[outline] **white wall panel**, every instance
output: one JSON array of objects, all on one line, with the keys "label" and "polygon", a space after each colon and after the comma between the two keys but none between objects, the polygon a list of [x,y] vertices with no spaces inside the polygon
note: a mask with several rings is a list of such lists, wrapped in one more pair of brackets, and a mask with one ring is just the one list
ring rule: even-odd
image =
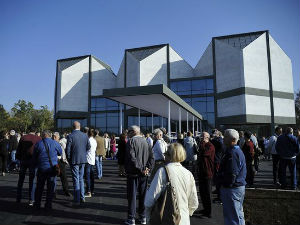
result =
[{"label": "white wall panel", "polygon": [[194,75],[195,77],[212,75],[213,73],[213,63],[212,46],[212,42],[211,42],[206,49],[204,53],[201,57],[196,66],[194,70]]},{"label": "white wall panel", "polygon": [[123,88],[124,86],[124,77],[125,65],[125,61],[124,57],[123,57],[119,70],[117,76],[116,87],[119,88]]},{"label": "white wall panel", "polygon": [[60,96],[58,96],[58,105],[57,110],[66,111],[77,111],[88,112],[88,94],[89,72],[89,59],[88,57],[60,72],[60,78],[58,82],[60,81]]},{"label": "white wall panel", "polygon": [[116,86],[116,77],[112,72],[105,68],[105,67],[92,57],[92,77],[91,84],[92,82],[91,88],[92,86],[91,93],[92,96],[101,95],[103,94],[103,89],[108,89],[117,87]]},{"label": "white wall panel", "polygon": [[251,95],[247,95],[245,96],[246,102],[246,114],[255,115],[260,115],[271,116],[270,103],[270,97]]},{"label": "white wall panel", "polygon": [[215,40],[216,68],[216,75],[217,91],[218,93],[238,88],[244,87],[243,68],[242,52],[240,49],[230,46],[230,45],[218,40]]},{"label": "white wall panel", "polygon": [[167,85],[167,63],[166,58],[167,60],[166,53],[166,48],[168,47],[164,47],[157,51],[140,61],[140,70],[139,81],[138,85],[141,86],[159,84],[163,84]]},{"label": "white wall panel", "polygon": [[259,37],[243,49],[243,59],[244,71],[245,87],[249,87],[262,89],[269,90],[269,85],[268,62],[267,54],[266,39],[266,32]]},{"label": "white wall panel", "polygon": [[293,85],[292,66],[290,58],[284,52],[270,35],[269,34],[270,51],[271,63],[272,75],[272,79],[273,91],[279,91],[293,93],[294,91]]},{"label": "white wall panel", "polygon": [[169,49],[169,53],[170,59],[169,57],[170,63],[170,77],[171,79],[182,78],[188,78],[193,77],[193,69],[180,55],[179,56],[175,50],[170,46]]},{"label": "white wall panel", "polygon": [[237,115],[243,115],[246,113],[245,96],[246,95],[238,95],[240,96],[235,96],[218,100],[217,101],[218,117],[225,117]]},{"label": "white wall panel", "polygon": [[127,87],[130,87],[139,86],[140,72],[140,62],[133,56],[128,52],[127,53],[127,62],[126,81]]},{"label": "white wall panel", "polygon": [[293,99],[287,99],[277,98],[273,98],[274,108],[274,116],[292,117],[295,117],[295,104]]}]

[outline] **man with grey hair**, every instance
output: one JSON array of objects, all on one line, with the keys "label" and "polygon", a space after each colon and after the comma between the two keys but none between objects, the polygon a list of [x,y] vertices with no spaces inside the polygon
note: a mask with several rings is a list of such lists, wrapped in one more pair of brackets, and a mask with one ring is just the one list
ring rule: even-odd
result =
[{"label": "man with grey hair", "polygon": [[84,174],[84,168],[87,161],[87,151],[91,148],[90,143],[87,134],[80,131],[80,124],[77,120],[73,124],[74,131],[68,136],[67,141],[66,153],[69,164],[70,163],[72,175],[74,192],[74,206],[78,206],[85,202],[85,197],[84,182],[83,178]]},{"label": "man with grey hair", "polygon": [[241,149],[237,144],[239,139],[239,135],[237,131],[233,129],[226,129],[224,135],[224,144],[226,148],[223,157],[221,161],[217,179],[218,185],[220,185],[220,197],[222,201],[223,205],[224,225],[240,224],[245,224],[243,208],[243,202],[245,193],[246,177],[246,164],[245,157]]},{"label": "man with grey hair", "polygon": [[53,169],[58,163],[57,156],[62,154],[62,150],[59,144],[55,141],[51,139],[51,135],[50,131],[42,131],[42,140],[37,143],[34,148],[33,156],[33,160],[38,169],[37,174],[37,185],[35,195],[35,200],[34,205],[36,209],[40,209],[41,201],[45,183],[47,180],[47,191],[45,207],[47,209],[52,209],[52,201],[56,183],[56,175]]},{"label": "man with grey hair", "polygon": [[128,130],[128,135],[129,139],[126,145],[125,165],[125,169],[127,176],[127,188],[128,210],[128,220],[124,223],[130,225],[135,224],[136,210],[136,202],[137,190],[139,193],[139,208],[138,212],[139,216],[137,219],[140,224],[146,224],[145,206],[144,205],[146,191],[147,185],[148,175],[153,165],[153,157],[152,150],[145,139],[145,138],[140,135],[140,127],[133,125]]}]

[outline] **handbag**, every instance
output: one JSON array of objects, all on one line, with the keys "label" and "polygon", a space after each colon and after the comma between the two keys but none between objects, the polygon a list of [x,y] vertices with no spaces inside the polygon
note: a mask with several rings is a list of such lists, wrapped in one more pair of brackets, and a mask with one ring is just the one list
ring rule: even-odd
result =
[{"label": "handbag", "polygon": [[50,156],[49,149],[48,145],[46,144],[44,139],[43,138],[43,142],[48,156],[49,162],[53,172],[56,176],[59,176],[61,172],[60,169],[59,165],[57,164],[53,166],[53,164]]},{"label": "handbag", "polygon": [[160,196],[155,203],[152,209],[150,219],[150,224],[153,225],[178,225],[180,222],[181,217],[180,214],[177,200],[174,188],[171,184],[169,177],[169,173],[167,168],[168,167],[164,166],[166,172],[167,182],[165,190],[162,192]]}]

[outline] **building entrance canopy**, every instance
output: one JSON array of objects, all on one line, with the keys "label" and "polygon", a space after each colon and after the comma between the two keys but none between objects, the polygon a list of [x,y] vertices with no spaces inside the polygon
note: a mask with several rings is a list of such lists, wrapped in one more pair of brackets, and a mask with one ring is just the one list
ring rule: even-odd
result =
[{"label": "building entrance canopy", "polygon": [[[169,133],[171,132],[170,127],[170,121],[173,120],[181,122],[182,121],[187,121],[203,120],[202,116],[188,104],[166,86],[162,84],[157,85],[153,85],[132,87],[125,88],[105,89],[103,91],[103,97],[108,98],[121,103],[158,115],[163,117],[168,118],[168,129]],[[178,129],[181,130],[181,128]]]}]

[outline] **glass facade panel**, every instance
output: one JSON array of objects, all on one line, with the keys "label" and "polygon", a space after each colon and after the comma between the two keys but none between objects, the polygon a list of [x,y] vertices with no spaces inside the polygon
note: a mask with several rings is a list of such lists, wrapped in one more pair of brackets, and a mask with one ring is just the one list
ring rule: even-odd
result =
[{"label": "glass facade panel", "polygon": [[76,121],[80,122],[81,126],[82,127],[86,127],[87,125],[87,119],[57,119],[57,128],[60,130],[64,130],[69,129],[67,130],[72,130],[72,126],[74,121]]},{"label": "glass facade panel", "polygon": [[107,127],[118,127],[119,125],[119,117],[118,113],[107,113]]},{"label": "glass facade panel", "polygon": [[108,99],[100,97],[96,97],[98,98],[92,98],[91,101],[91,111],[98,111],[115,110],[119,110],[119,103],[115,101]]}]

